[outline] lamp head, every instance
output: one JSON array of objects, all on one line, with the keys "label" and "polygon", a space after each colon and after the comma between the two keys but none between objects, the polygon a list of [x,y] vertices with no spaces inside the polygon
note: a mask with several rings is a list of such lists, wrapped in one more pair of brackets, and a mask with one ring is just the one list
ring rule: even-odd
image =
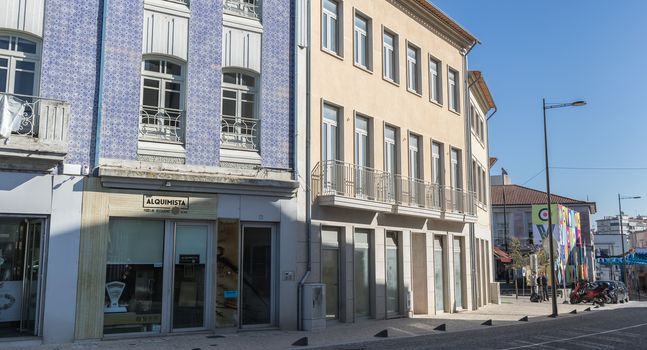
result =
[{"label": "lamp head", "polygon": [[577,107],[581,106],[585,106],[587,103],[586,101],[580,100],[581,101],[576,101],[571,103],[571,106]]}]

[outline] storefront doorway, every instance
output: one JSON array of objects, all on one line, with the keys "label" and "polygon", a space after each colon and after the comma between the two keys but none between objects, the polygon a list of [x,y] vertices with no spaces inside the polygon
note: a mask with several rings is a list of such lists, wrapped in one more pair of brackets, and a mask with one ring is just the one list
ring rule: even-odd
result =
[{"label": "storefront doorway", "polygon": [[398,316],[401,314],[400,295],[400,251],[401,247],[400,240],[400,233],[393,231],[387,231],[386,236],[386,306],[387,316]]},{"label": "storefront doorway", "polygon": [[39,335],[40,324],[43,265],[42,265],[45,242],[43,235],[44,229],[44,219],[24,218],[0,218],[0,337],[32,336]]},{"label": "storefront doorway", "polygon": [[213,276],[212,265],[212,225],[207,223],[117,218],[111,218],[109,228],[108,252],[107,256],[104,319],[104,334],[121,333],[173,332],[208,329],[212,323],[207,310],[211,310]]}]

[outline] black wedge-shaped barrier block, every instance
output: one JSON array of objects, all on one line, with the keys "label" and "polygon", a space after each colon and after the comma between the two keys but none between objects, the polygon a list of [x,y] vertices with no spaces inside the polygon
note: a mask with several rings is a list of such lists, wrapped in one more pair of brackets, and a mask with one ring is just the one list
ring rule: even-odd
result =
[{"label": "black wedge-shaped barrier block", "polygon": [[386,329],[383,330],[374,335],[374,337],[385,338],[389,337],[388,336],[388,330]]},{"label": "black wedge-shaped barrier block", "polygon": [[446,324],[442,324],[438,326],[433,330],[440,331],[446,331]]},{"label": "black wedge-shaped barrier block", "polygon": [[577,314],[577,310],[575,309],[571,311],[570,314]]},{"label": "black wedge-shaped barrier block", "polygon": [[523,318],[519,319],[519,321],[524,322],[528,322],[529,320],[528,316],[524,316]]},{"label": "black wedge-shaped barrier block", "polygon": [[490,320],[492,319],[488,320],[482,323],[481,325],[490,326],[492,326],[492,320]]},{"label": "black wedge-shaped barrier block", "polygon": [[308,344],[308,338],[306,337],[304,337],[299,339],[293,343],[292,342],[292,346],[307,346]]},{"label": "black wedge-shaped barrier block", "polygon": [[591,311],[591,307],[589,307],[584,310],[585,311]]}]

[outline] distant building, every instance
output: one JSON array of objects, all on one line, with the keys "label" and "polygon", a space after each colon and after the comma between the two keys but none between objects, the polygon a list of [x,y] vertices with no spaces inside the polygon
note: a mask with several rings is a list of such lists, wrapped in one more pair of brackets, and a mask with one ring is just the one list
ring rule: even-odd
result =
[{"label": "distant building", "polygon": [[[621,231],[620,216],[607,216],[600,220],[596,220],[595,245],[597,256],[604,257],[621,256],[623,252],[621,237],[621,232],[624,237],[625,241],[624,252],[628,251],[632,248],[636,248],[639,242],[644,248],[646,240],[647,222],[647,217],[641,216],[632,217],[627,215],[622,215],[622,231]],[[621,271],[619,266],[600,266],[597,270],[597,277],[600,279],[621,280]]]},{"label": "distant building", "polygon": [[[492,224],[493,239],[494,245],[504,252],[509,253],[510,241],[514,238],[520,239],[522,250],[528,252],[534,250],[539,242],[533,242],[532,211],[532,205],[547,204],[547,196],[546,192],[541,191],[518,185],[512,184],[508,175],[498,175],[491,178]],[[580,213],[581,217],[581,231],[584,248],[584,255],[586,259],[586,265],[593,267],[594,252],[590,216],[596,213],[596,203],[569,198],[555,194],[551,194],[552,203],[563,205]],[[505,280],[505,270],[502,263],[497,261],[496,276],[498,280]],[[589,267],[589,279],[593,278],[594,272]]]}]

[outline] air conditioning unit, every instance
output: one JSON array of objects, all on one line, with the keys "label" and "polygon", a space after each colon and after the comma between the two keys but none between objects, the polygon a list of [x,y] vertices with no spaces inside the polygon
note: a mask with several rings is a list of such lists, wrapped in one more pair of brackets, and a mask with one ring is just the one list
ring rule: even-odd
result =
[{"label": "air conditioning unit", "polygon": [[303,329],[307,331],[320,329],[324,329],[326,326],[326,305],[325,284],[312,283],[303,285]]}]

